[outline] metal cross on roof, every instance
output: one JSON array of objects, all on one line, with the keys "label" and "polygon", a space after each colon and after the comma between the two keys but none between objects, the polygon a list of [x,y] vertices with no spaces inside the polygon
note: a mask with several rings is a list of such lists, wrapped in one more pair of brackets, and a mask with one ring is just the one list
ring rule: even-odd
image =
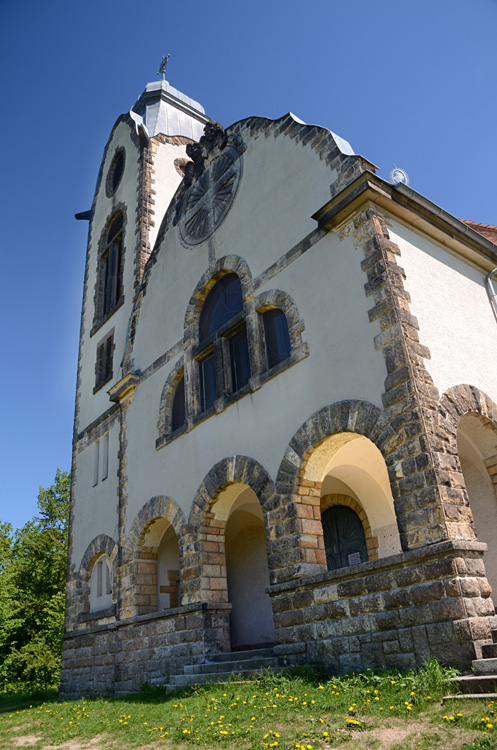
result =
[{"label": "metal cross on roof", "polygon": [[160,75],[162,74],[162,80],[165,80],[165,73],[167,64],[170,57],[170,54],[166,55],[168,56],[164,56],[163,55],[161,64],[159,70],[157,74]]}]

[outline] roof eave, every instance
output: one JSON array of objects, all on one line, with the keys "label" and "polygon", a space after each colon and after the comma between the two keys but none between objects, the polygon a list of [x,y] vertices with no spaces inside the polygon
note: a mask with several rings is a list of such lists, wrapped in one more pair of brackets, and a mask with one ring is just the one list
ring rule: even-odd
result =
[{"label": "roof eave", "polygon": [[427,234],[452,250],[474,262],[488,272],[497,265],[497,246],[460,220],[408,186],[401,184],[395,186],[367,170],[313,214],[312,218],[318,222],[318,227],[330,230],[338,228],[343,223],[366,202],[371,201],[391,214]]}]

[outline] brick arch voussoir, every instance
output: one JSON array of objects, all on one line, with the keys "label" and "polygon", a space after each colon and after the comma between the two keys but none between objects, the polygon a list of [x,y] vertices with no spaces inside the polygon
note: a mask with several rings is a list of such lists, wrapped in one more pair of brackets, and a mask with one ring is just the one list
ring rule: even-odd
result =
[{"label": "brick arch voussoir", "polygon": [[282,290],[274,289],[263,292],[254,299],[255,309],[259,312],[274,308],[282,310],[285,314],[287,320],[290,338],[294,346],[301,344],[301,335],[305,328],[304,320],[300,317],[297,306],[291,296]]},{"label": "brick arch voussoir", "polygon": [[488,421],[492,423],[493,427],[497,430],[497,404],[483,391],[474,386],[467,384],[462,384],[450,388],[441,397],[439,403],[439,412],[441,416],[446,422],[446,428],[452,433],[452,437],[455,439],[459,423],[462,417],[469,414],[473,414],[484,422]]},{"label": "brick arch voussoir", "polygon": [[185,315],[184,324],[184,346],[188,347],[197,343],[198,335],[198,324],[202,307],[208,294],[217,281],[224,275],[231,273],[236,273],[241,283],[243,299],[245,301],[253,296],[253,279],[247,262],[241,257],[234,255],[228,255],[210,264],[208,268],[199,281],[189,301]]},{"label": "brick arch voussoir", "polygon": [[161,395],[160,402],[158,424],[157,422],[158,436],[160,437],[167,434],[172,431],[172,406],[176,389],[184,372],[184,358],[182,355],[171,371],[164,385]]},{"label": "brick arch voussoir", "polygon": [[183,512],[177,504],[172,498],[165,496],[158,496],[150,499],[137,514],[132,524],[127,540],[127,548],[128,554],[132,557],[135,555],[143,544],[146,533],[152,524],[157,520],[164,517],[172,526],[176,534],[181,550],[181,542],[183,538],[188,531],[188,526]]},{"label": "brick arch voussoir", "polygon": [[79,574],[82,580],[89,581],[95,563],[100,556],[107,555],[113,563],[117,553],[117,544],[112,538],[105,534],[100,534],[92,540],[86,549],[81,562],[79,570]]},{"label": "brick arch voussoir", "polygon": [[299,428],[290,441],[280,465],[276,479],[276,494],[287,494],[293,492],[295,485],[304,472],[306,463],[311,454],[326,438],[341,432],[352,432],[367,437],[377,444],[377,432],[375,428],[382,411],[370,402],[358,400],[344,400],[327,406],[316,412]]},{"label": "brick arch voussoir", "polygon": [[203,480],[195,495],[188,521],[190,528],[194,527],[198,528],[206,523],[206,517],[222,491],[231,484],[243,483],[252,489],[258,498],[264,515],[273,503],[275,494],[275,485],[266,469],[254,459],[244,456],[236,455],[222,460],[212,467]]}]

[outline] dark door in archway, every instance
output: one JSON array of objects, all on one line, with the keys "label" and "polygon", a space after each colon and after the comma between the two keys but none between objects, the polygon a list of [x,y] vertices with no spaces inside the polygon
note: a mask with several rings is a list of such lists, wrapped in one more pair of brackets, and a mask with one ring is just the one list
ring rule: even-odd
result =
[{"label": "dark door in archway", "polygon": [[366,542],[363,526],[357,514],[349,507],[337,505],[325,510],[321,517],[322,522],[327,565],[329,571],[368,561]]}]

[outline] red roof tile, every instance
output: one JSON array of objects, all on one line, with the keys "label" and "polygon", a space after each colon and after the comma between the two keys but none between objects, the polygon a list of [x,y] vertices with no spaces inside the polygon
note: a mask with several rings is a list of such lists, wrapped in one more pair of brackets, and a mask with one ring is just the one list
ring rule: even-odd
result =
[{"label": "red roof tile", "polygon": [[465,224],[495,244],[497,244],[497,227],[495,226],[478,223],[467,220],[460,220]]}]

